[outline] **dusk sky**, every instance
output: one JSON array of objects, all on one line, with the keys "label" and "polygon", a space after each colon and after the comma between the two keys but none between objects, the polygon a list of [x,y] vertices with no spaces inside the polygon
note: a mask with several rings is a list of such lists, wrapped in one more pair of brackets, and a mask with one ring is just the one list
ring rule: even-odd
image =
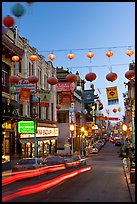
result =
[{"label": "dusk sky", "polygon": [[[96,80],[93,83],[95,87],[95,94],[98,94],[100,99],[104,106],[103,112],[107,116],[106,109],[110,109],[111,111],[110,116],[115,117],[120,117],[121,119],[124,112],[123,94],[126,90],[124,82],[128,81],[125,77],[125,73],[128,71],[130,62],[135,61],[135,54],[129,58],[125,53],[130,48],[135,52],[135,2],[33,2],[31,6],[27,4],[27,2],[2,2],[2,18],[8,15],[12,15],[15,19],[15,25],[17,25],[19,29],[19,35],[28,39],[30,46],[37,48],[39,54],[45,55],[45,60],[49,61],[47,56],[52,52],[56,55],[56,59],[53,62],[54,67],[62,67],[65,69],[70,68],[68,69],[74,73],[79,72],[82,79],[85,79],[85,75],[90,72],[94,72],[97,76]],[[108,105],[106,90],[107,87],[112,87],[117,85],[119,100],[119,104],[115,105]],[[13,15],[11,9],[17,3],[19,3],[23,5],[26,11],[22,17],[18,18]],[[106,80],[106,75],[110,72],[109,67],[111,66],[113,72],[117,73],[118,77],[116,81],[110,82]],[[110,49],[113,50],[114,54],[109,60],[105,53]],[[75,59],[69,60],[66,55],[71,51],[75,55]],[[95,54],[91,61],[86,55],[91,50]],[[113,113],[113,107],[114,108],[122,107],[122,112]],[[86,82],[85,89],[90,89],[90,83]],[[101,94],[99,94],[98,89],[100,90]]]}]

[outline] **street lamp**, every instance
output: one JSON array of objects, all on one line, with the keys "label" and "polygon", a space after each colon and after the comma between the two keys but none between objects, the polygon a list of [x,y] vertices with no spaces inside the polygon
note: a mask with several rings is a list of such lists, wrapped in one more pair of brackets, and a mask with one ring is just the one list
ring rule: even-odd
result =
[{"label": "street lamp", "polygon": [[36,121],[37,115],[36,110],[39,100],[37,96],[36,98],[35,94],[32,98],[33,111],[33,115],[34,127],[34,157],[37,157],[37,145],[36,130]]},{"label": "street lamp", "polygon": [[125,124],[123,124],[122,127],[124,133],[123,137],[124,135],[124,151],[126,147],[126,137],[127,125]]},{"label": "street lamp", "polygon": [[73,155],[74,154],[74,150],[73,137],[75,128],[74,123],[70,123],[70,127],[71,139],[71,154]]},{"label": "street lamp", "polygon": [[85,128],[83,127],[81,127],[82,137],[81,136],[82,146],[82,155],[84,155],[84,132]]}]

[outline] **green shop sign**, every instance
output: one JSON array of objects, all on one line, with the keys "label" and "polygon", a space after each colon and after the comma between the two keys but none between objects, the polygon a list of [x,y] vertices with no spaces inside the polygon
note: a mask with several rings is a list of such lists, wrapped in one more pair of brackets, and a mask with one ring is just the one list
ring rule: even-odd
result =
[{"label": "green shop sign", "polygon": [[21,133],[34,133],[34,121],[22,121],[18,122],[18,132]]}]

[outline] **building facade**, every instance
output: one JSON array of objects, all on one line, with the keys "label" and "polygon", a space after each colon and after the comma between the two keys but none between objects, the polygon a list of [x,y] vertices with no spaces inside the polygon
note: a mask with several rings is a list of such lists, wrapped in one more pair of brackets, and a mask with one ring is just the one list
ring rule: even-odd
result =
[{"label": "building facade", "polygon": [[[19,133],[18,127],[19,121],[36,121],[36,128],[37,150],[37,156],[42,156],[54,153],[56,150],[57,141],[59,133],[56,123],[57,123],[56,100],[57,95],[56,94],[55,85],[47,84],[47,79],[51,76],[56,76],[56,72],[51,61],[45,61],[44,56],[39,54],[36,48],[30,46],[28,41],[25,37],[20,37],[17,27],[11,29],[9,28],[7,33],[2,36],[2,157],[3,161],[8,161],[18,156],[23,157],[30,157],[34,156],[34,134],[26,132]],[[21,92],[23,88],[30,90],[30,100],[21,100]],[[17,76],[19,79],[18,83],[9,83],[9,76]],[[38,77],[38,83],[29,83],[28,79],[31,75],[32,79],[34,76]],[[18,56],[20,60],[17,62],[12,61],[12,56]],[[30,60],[31,55],[37,55],[37,60],[35,61]],[[33,100],[34,96],[38,98],[37,105]],[[48,96],[46,101],[42,101],[45,96]]]}]

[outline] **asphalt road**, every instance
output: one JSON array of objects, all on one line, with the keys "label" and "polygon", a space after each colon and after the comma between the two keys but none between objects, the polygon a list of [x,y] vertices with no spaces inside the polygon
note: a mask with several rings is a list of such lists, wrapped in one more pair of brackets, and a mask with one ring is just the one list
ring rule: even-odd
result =
[{"label": "asphalt road", "polygon": [[[56,186],[43,191],[39,193],[35,193],[30,195],[18,197],[11,200],[8,202],[132,202],[128,188],[125,175],[124,173],[122,161],[118,155],[117,151],[119,150],[119,147],[115,147],[113,143],[107,142],[105,146],[102,148],[98,154],[91,155],[88,157],[87,164],[91,166],[91,170],[82,173],[61,183]],[[42,182],[46,180],[52,179],[66,172],[64,169],[63,171],[59,171],[55,173],[49,173],[39,177],[16,182],[10,185],[3,187],[2,192],[2,196],[10,194],[17,191],[22,187],[36,184]],[[72,170],[66,170],[71,172]]]}]

